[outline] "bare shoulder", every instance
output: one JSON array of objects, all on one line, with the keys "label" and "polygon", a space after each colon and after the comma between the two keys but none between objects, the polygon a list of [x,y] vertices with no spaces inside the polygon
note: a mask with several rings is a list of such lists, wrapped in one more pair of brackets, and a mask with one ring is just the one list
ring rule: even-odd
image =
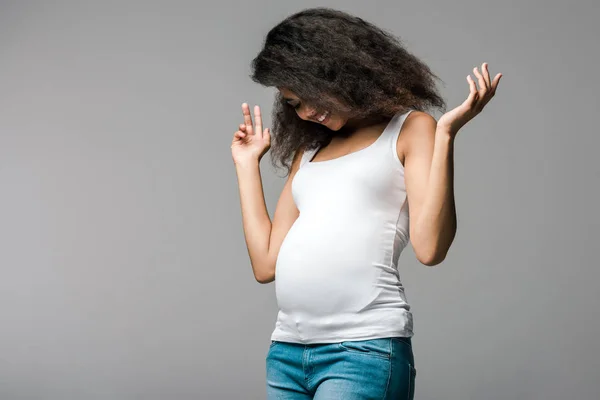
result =
[{"label": "bare shoulder", "polygon": [[437,125],[437,121],[433,116],[426,112],[415,110],[410,113],[406,118],[401,129],[401,133],[398,138],[397,145],[397,153],[399,158],[403,164],[406,156],[412,147],[417,146],[421,143],[428,144],[434,138]]},{"label": "bare shoulder", "polygon": [[293,179],[293,177],[298,170],[299,168],[305,152],[306,152],[306,146],[302,145],[295,151],[291,165],[290,172],[288,179]]}]

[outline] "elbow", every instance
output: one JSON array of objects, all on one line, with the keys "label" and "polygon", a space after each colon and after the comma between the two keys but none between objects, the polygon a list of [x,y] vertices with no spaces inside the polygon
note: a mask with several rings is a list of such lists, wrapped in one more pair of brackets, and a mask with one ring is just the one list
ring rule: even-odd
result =
[{"label": "elbow", "polygon": [[430,267],[435,266],[441,263],[445,260],[446,256],[446,252],[437,251],[423,252],[419,252],[415,251],[416,256],[418,261],[422,264]]},{"label": "elbow", "polygon": [[261,277],[259,277],[255,276],[256,281],[261,284],[266,284],[271,282],[274,281],[274,277],[267,276]]},{"label": "elbow", "polygon": [[435,266],[441,264],[445,260],[454,236],[454,232],[451,239],[445,244],[439,242],[427,241],[414,241],[417,243],[413,243],[413,248],[418,261],[424,265],[429,266]]},{"label": "elbow", "polygon": [[422,259],[420,258],[418,259],[422,264],[430,267],[435,266],[441,263],[445,258],[446,257],[440,257],[438,258],[428,258]]},{"label": "elbow", "polygon": [[270,269],[266,269],[265,271],[261,273],[255,272],[254,276],[256,281],[261,284],[266,284],[271,282],[275,280],[275,276],[274,269],[272,272]]}]

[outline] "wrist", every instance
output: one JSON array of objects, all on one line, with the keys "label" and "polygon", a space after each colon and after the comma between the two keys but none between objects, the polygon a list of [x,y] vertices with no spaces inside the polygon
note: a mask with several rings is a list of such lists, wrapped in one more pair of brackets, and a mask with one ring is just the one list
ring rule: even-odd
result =
[{"label": "wrist", "polygon": [[249,158],[244,160],[234,161],[234,165],[237,171],[238,170],[252,169],[260,166],[260,160],[256,158]]},{"label": "wrist", "polygon": [[435,138],[435,140],[444,141],[442,142],[452,143],[454,140],[456,136],[456,132],[452,129],[448,127],[438,125],[436,129]]}]

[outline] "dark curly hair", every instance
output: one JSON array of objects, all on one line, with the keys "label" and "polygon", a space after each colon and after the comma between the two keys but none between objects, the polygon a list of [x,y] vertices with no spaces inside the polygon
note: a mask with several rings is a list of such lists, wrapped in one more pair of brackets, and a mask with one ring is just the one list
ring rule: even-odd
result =
[{"label": "dark curly hair", "polygon": [[[345,116],[361,119],[385,119],[410,108],[423,111],[433,106],[446,111],[445,101],[437,91],[434,78],[440,80],[424,63],[405,49],[400,39],[369,22],[345,12],[325,7],[305,9],[289,16],[270,30],[266,36],[262,50],[251,62],[252,72],[250,76],[253,81],[268,87],[282,87],[292,91],[303,101],[321,110],[327,109]],[[336,133],[325,126],[299,118],[294,108],[288,104],[279,92],[275,98],[272,116],[272,128],[271,161],[276,168],[276,161],[286,168],[289,175],[291,168],[291,160],[298,150],[327,145]]]}]

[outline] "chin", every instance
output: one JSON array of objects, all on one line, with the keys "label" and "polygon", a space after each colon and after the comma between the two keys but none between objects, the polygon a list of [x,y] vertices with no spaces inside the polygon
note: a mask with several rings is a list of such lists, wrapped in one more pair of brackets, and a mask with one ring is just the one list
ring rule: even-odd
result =
[{"label": "chin", "polygon": [[343,127],[344,123],[340,123],[340,120],[336,118],[331,118],[325,126],[331,130],[333,131],[337,131]]}]

